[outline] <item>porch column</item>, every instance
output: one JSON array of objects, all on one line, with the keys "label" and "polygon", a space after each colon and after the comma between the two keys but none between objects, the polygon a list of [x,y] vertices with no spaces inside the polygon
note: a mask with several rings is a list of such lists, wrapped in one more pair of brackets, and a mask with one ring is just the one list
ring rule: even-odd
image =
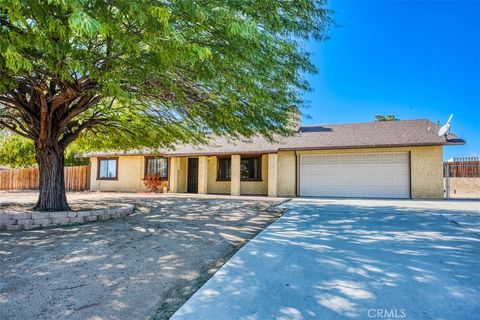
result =
[{"label": "porch column", "polygon": [[240,195],[240,155],[232,155],[231,158],[231,194],[232,196],[236,196]]},{"label": "porch column", "polygon": [[199,156],[198,171],[198,193],[201,194],[207,194],[207,190],[208,172],[208,157],[206,156]]},{"label": "porch column", "polygon": [[278,154],[274,153],[270,153],[272,154],[268,154],[268,196],[271,197],[277,197],[277,183],[278,161]]},{"label": "porch column", "polygon": [[170,160],[170,175],[169,180],[170,188],[170,192],[175,193],[179,192],[178,191],[178,176],[179,162],[179,158],[177,157],[172,157]]}]

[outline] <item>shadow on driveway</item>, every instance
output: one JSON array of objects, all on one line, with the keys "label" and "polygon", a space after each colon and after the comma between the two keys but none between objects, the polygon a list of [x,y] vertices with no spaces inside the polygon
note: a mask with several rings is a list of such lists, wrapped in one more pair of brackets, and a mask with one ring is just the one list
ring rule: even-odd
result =
[{"label": "shadow on driveway", "polygon": [[322,203],[294,201],[286,205],[290,210],[241,249],[174,315],[172,319],[375,319],[384,318],[423,319],[477,319],[480,311],[480,238],[477,234],[449,221],[445,216],[449,214],[458,216],[458,212],[392,206],[372,207],[349,204]]}]

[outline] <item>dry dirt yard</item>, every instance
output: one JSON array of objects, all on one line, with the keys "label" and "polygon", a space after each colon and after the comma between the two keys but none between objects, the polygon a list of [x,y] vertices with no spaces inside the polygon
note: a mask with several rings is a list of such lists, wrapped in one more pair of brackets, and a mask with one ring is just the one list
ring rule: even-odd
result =
[{"label": "dry dirt yard", "polygon": [[[265,198],[193,197],[137,194],[89,193],[69,194],[69,200],[78,205],[93,204],[134,203],[138,209],[134,215],[114,220],[64,227],[26,231],[0,233],[0,319],[166,319],[236,251],[246,242],[276,219],[281,214],[271,207],[276,202]],[[0,194],[0,204],[15,201],[26,203],[34,203],[35,193],[4,193]]]}]

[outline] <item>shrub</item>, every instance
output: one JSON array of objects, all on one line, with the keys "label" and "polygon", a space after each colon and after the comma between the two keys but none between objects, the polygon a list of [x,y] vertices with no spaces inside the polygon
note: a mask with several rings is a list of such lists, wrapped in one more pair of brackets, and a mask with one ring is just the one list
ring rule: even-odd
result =
[{"label": "shrub", "polygon": [[150,192],[159,192],[162,184],[162,182],[161,178],[155,175],[148,175],[150,176],[146,176],[144,180],[144,184]]}]

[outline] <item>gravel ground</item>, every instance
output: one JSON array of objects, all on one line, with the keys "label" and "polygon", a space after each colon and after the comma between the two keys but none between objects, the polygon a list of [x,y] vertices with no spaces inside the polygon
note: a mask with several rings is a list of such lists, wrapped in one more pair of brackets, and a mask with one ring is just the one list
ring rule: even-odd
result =
[{"label": "gravel ground", "polygon": [[[166,319],[236,251],[246,242],[276,219],[281,213],[269,209],[274,202],[265,198],[198,197],[128,194],[79,193],[69,195],[70,202],[82,207],[87,203],[97,206],[101,204],[134,203],[138,209],[135,215],[120,219],[75,226],[7,233],[0,233],[0,319]],[[0,203],[12,202],[33,203],[36,197],[35,193],[9,193],[1,192]]]}]

